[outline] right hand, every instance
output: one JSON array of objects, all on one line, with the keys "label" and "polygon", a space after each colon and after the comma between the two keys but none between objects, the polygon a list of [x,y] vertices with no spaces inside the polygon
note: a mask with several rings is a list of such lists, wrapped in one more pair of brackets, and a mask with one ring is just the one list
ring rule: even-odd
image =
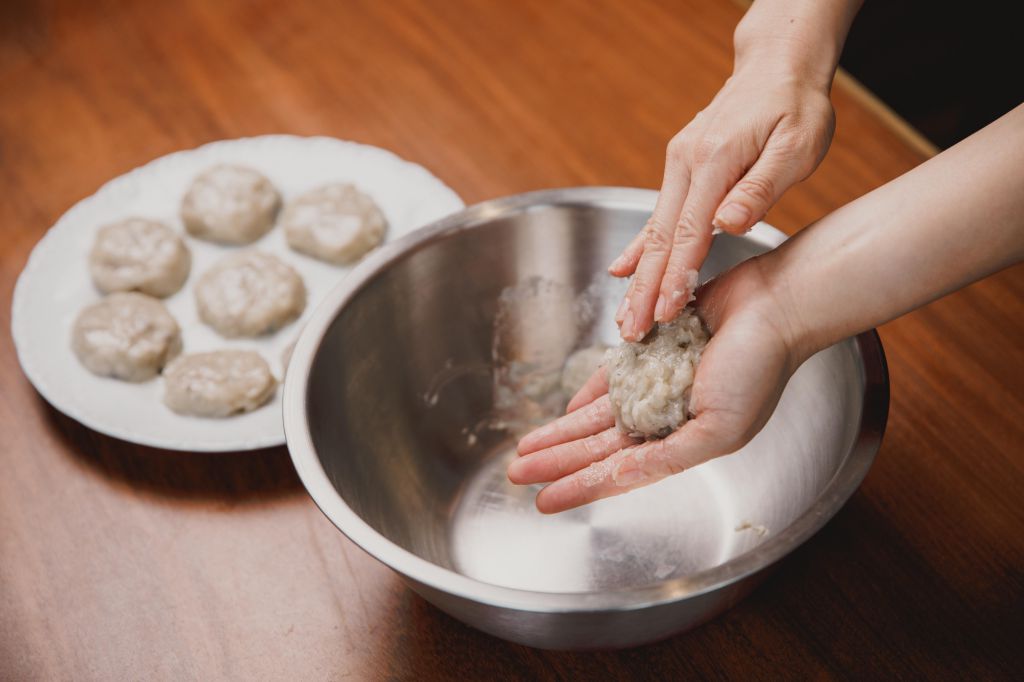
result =
[{"label": "right hand", "polygon": [[751,259],[704,286],[698,297],[697,310],[713,334],[696,369],[690,403],[693,418],[665,439],[640,442],[617,429],[604,369],[599,370],[569,403],[566,415],[522,437],[516,450],[520,456],[508,466],[508,478],[515,484],[551,483],[537,495],[537,508],[544,513],[558,512],[647,485],[665,477],[735,451],[752,439],[769,419],[790,376],[803,361],[803,347],[791,335],[794,327],[763,269],[761,259]]},{"label": "right hand", "polygon": [[815,78],[805,78],[765,60],[752,59],[740,64],[713,101],[669,142],[662,186],[654,212],[644,228],[608,269],[616,277],[636,275],[615,317],[623,339],[634,341],[641,339],[657,321],[670,321],[688,301],[696,284],[696,274],[710,249],[713,226],[734,235],[748,231],[789,188],[812,173],[827,151],[834,129],[834,113],[828,95],[828,85]]}]

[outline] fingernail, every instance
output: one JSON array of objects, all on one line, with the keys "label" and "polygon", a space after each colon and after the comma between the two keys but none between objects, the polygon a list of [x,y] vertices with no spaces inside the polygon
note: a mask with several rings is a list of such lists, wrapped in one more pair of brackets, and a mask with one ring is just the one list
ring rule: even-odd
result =
[{"label": "fingernail", "polygon": [[520,471],[522,459],[516,459],[507,467],[506,474],[510,482],[516,483],[519,480],[521,480]]},{"label": "fingernail", "polygon": [[614,260],[608,268],[610,272],[618,270],[625,266],[625,256],[620,256]]},{"label": "fingernail", "polygon": [[697,288],[699,281],[699,272],[696,270],[688,270],[686,273],[686,285],[690,293],[690,300],[693,300],[693,293]]},{"label": "fingernail", "polygon": [[624,320],[622,324],[622,337],[627,340],[632,340],[635,333],[634,326],[634,315],[632,310],[630,308],[625,314]]},{"label": "fingernail", "polygon": [[629,302],[628,297],[624,297],[615,315],[616,322],[620,325],[623,323],[624,316],[628,308]]},{"label": "fingernail", "polygon": [[671,299],[672,299],[674,310],[678,311],[686,307],[695,297],[692,290],[674,290]]},{"label": "fingernail", "polygon": [[632,485],[643,480],[647,477],[644,471],[639,466],[629,466],[629,461],[623,461],[616,466],[612,473],[612,479],[616,486],[622,487]]},{"label": "fingernail", "polygon": [[673,290],[669,299],[671,309],[666,311],[665,319],[661,321],[666,322],[678,315],[680,310],[685,307],[687,300],[686,292],[681,290]]},{"label": "fingernail", "polygon": [[657,321],[664,321],[664,316],[666,305],[666,300],[664,295],[660,295],[656,303],[654,318]]},{"label": "fingernail", "polygon": [[735,228],[746,224],[750,218],[750,211],[746,207],[739,203],[731,202],[723,207],[717,214],[713,221],[713,226],[719,228]]},{"label": "fingernail", "polygon": [[618,486],[628,486],[639,482],[647,478],[647,474],[644,470],[643,466],[645,462],[646,456],[642,449],[638,449],[631,454],[624,457],[614,466],[611,477],[613,482]]}]

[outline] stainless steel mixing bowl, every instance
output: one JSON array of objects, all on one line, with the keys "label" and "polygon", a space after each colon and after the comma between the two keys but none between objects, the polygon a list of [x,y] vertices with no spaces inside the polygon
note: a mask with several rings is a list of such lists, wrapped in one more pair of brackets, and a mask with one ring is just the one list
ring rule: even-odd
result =
[{"label": "stainless steel mixing bowl", "polygon": [[[415,591],[451,615],[499,637],[546,649],[628,647],[684,631],[728,608],[751,589],[763,572],[822,527],[858,487],[879,446],[888,410],[887,374],[878,337],[872,331],[814,355],[792,378],[773,417],[760,434],[741,451],[641,490],[554,516],[541,516],[532,505],[537,488],[512,486],[504,476],[518,430],[551,414],[551,375],[573,348],[617,341],[612,315],[622,291],[604,274],[606,266],[638,231],[654,207],[656,192],[621,188],[579,188],[532,193],[478,204],[382,248],[359,265],[314,312],[293,352],[284,390],[284,417],[288,445],[296,468],[313,499],[336,526],[363,549],[401,575]],[[782,233],[761,224],[746,237],[718,236],[701,274],[702,280],[783,241]]]}]

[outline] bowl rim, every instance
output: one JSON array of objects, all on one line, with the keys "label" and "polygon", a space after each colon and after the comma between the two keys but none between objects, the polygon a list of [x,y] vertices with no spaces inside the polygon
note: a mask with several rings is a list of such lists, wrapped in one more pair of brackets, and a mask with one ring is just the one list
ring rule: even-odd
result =
[{"label": "bowl rim", "polygon": [[[888,370],[880,338],[874,329],[857,335],[855,341],[864,374],[864,394],[859,431],[843,463],[809,508],[786,528],[753,549],[719,565],[688,575],[640,586],[588,592],[544,592],[501,586],[477,580],[430,562],[397,545],[368,524],[345,502],[324,471],[311,438],[306,407],[310,370],[318,348],[331,324],[356,294],[386,268],[425,247],[459,233],[480,227],[498,217],[544,206],[579,205],[628,208],[633,210],[652,211],[659,192],[640,188],[590,186],[536,191],[477,203],[419,229],[376,250],[352,270],[316,307],[294,347],[284,386],[282,409],[287,446],[299,478],[318,507],[343,534],[379,561],[414,582],[471,601],[515,610],[552,613],[630,610],[669,603],[712,592],[761,572],[793,551],[825,525],[839,511],[860,484],[877,454],[886,425],[889,405]],[[786,240],[786,234],[760,221],[745,237],[772,248]]]}]

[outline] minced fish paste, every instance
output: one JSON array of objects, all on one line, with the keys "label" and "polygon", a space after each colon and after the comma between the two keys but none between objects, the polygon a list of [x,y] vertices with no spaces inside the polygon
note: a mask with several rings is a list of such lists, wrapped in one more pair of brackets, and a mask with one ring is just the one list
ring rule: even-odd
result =
[{"label": "minced fish paste", "polygon": [[697,365],[710,336],[692,307],[685,307],[677,319],[667,323],[659,323],[642,341],[625,343],[609,350],[606,357],[606,368],[609,385],[609,394],[619,428],[632,435],[650,438],[662,438],[676,430],[687,421],[691,389]]}]

